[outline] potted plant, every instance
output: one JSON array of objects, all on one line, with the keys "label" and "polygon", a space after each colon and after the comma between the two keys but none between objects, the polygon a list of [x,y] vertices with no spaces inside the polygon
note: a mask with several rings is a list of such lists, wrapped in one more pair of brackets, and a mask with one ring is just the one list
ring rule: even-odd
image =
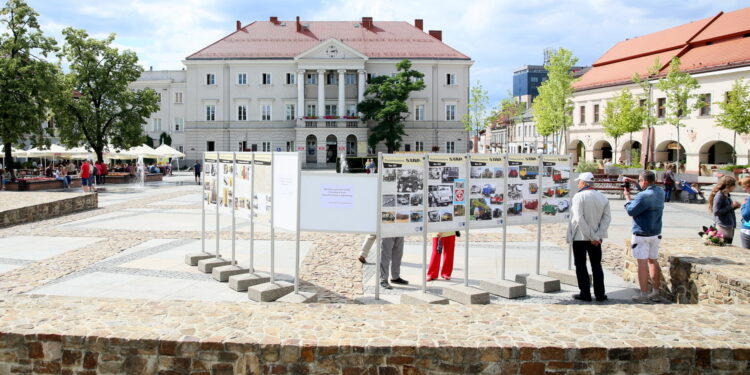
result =
[{"label": "potted plant", "polygon": [[304,116],[304,119],[318,119],[318,116]]},{"label": "potted plant", "polygon": [[323,119],[330,119],[328,120],[334,119],[338,119],[339,117],[335,115],[327,115],[323,117],[325,118]]}]

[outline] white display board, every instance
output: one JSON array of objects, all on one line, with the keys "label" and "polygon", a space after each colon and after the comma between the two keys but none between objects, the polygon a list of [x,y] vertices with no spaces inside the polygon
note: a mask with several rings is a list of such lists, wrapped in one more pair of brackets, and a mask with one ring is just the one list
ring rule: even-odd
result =
[{"label": "white display board", "polygon": [[234,168],[233,153],[218,153],[219,159],[217,178],[218,176],[218,198],[220,211],[224,213],[230,213],[233,208],[233,198]]},{"label": "white display board", "polygon": [[545,222],[562,221],[568,221],[570,217],[570,209],[572,194],[572,183],[570,179],[571,173],[571,156],[549,155],[543,155],[542,184],[542,207],[541,205],[542,219]]},{"label": "white display board", "polygon": [[216,153],[204,153],[203,178],[203,197],[207,206],[216,205],[217,191],[217,181],[216,174],[218,170],[217,162],[218,156]]},{"label": "white display board", "polygon": [[253,167],[252,166],[253,154],[248,152],[235,153],[235,170],[234,183],[236,184],[235,189],[235,208],[239,216],[250,219],[251,214],[252,197],[251,192],[252,188],[251,183]]},{"label": "white display board", "polygon": [[468,187],[469,199],[469,218],[471,228],[485,228],[502,226],[505,215],[504,203],[505,197],[505,156],[501,155],[481,154],[471,154],[470,159],[470,183]]},{"label": "white display board", "polygon": [[[459,154],[428,154],[427,190],[428,209],[427,207],[428,230],[431,232],[464,230],[467,222],[466,204],[467,194],[467,156]],[[422,196],[417,194],[403,193],[397,193],[397,207],[409,206],[414,207],[421,203]]]},{"label": "white display board", "polygon": [[540,210],[539,197],[540,182],[539,175],[539,155],[526,155],[508,155],[507,160],[508,169],[507,167],[506,207],[507,219],[509,224],[525,224],[538,222]]},{"label": "white display board", "polygon": [[291,231],[297,231],[297,216],[299,212],[299,207],[297,207],[299,190],[298,192],[301,164],[301,159],[298,152],[273,152],[272,157],[273,179],[272,206],[273,206],[273,224],[275,228]]},{"label": "white display board", "polygon": [[253,177],[253,198],[252,202],[254,209],[254,222],[269,225],[271,219],[272,189],[272,153],[254,153],[253,170],[252,179]]},{"label": "white display board", "polygon": [[[381,188],[380,229],[382,237],[390,237],[419,234],[424,232],[424,203],[425,173],[425,155],[395,155],[382,155],[382,169],[378,174]],[[407,197],[408,204],[404,201],[398,202],[398,196]]]},{"label": "white display board", "polygon": [[377,192],[378,176],[363,174],[342,174],[316,173],[302,174],[301,203],[301,227],[303,231],[334,232],[363,233],[375,233],[377,229]]}]

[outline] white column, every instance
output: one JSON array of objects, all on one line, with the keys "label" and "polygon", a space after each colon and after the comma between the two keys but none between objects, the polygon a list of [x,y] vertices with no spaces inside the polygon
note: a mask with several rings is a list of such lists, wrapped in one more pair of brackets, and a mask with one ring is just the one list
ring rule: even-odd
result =
[{"label": "white column", "polygon": [[318,76],[318,82],[317,80],[318,88],[318,98],[317,111],[318,117],[323,117],[325,114],[325,76],[326,70],[317,70]]},{"label": "white column", "polygon": [[304,112],[305,100],[304,96],[305,92],[305,79],[304,81],[305,70],[301,69],[297,71],[297,87],[298,91],[297,110],[297,117],[300,118],[304,117]]},{"label": "white column", "polygon": [[365,70],[358,70],[358,103],[364,101],[365,83],[366,78],[365,74]]},{"label": "white column", "polygon": [[337,71],[338,73],[338,94],[337,115],[342,118],[345,114],[345,74],[346,70],[341,69]]}]

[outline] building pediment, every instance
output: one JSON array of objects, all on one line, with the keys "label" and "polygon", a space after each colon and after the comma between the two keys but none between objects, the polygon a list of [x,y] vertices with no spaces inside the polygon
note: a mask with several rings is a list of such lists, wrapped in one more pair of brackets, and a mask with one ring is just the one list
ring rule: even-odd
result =
[{"label": "building pediment", "polygon": [[316,46],[296,56],[294,60],[368,60],[367,56],[338,40],[334,38],[329,38]]}]

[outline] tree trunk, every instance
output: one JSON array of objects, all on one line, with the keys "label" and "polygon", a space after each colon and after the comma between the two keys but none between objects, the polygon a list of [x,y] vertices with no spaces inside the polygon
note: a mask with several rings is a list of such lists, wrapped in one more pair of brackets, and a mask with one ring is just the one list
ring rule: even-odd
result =
[{"label": "tree trunk", "polygon": [[99,163],[103,163],[103,147],[94,147],[94,150],[96,154],[97,160]]},{"label": "tree trunk", "polygon": [[15,182],[15,166],[11,148],[12,144],[7,141],[4,145],[4,167],[10,174],[10,180]]},{"label": "tree trunk", "polygon": [[[618,143],[619,137],[616,137],[615,140],[615,151],[612,156],[613,159],[614,159],[615,155],[616,157],[618,152],[617,150],[619,150],[618,145]],[[610,161],[612,164],[619,163],[619,160],[615,159],[615,160],[610,160]]]},{"label": "tree trunk", "polygon": [[677,141],[678,145],[677,150],[676,170],[676,174],[680,174],[680,160],[681,162],[680,155],[680,150],[681,146],[680,141],[680,135],[679,126],[676,126],[677,136]]},{"label": "tree trunk", "polygon": [[473,141],[473,153],[478,153],[478,140],[479,138],[476,132],[472,139]]},{"label": "tree trunk", "polygon": [[644,163],[643,164],[643,168],[648,171],[650,161],[649,157],[651,152],[651,146],[650,142],[651,134],[651,126],[647,127],[645,154],[642,150],[643,159]]},{"label": "tree trunk", "polygon": [[629,145],[628,156],[628,166],[630,166],[632,165],[633,143],[632,139],[633,133],[631,132],[630,131],[629,136],[630,140],[629,141],[630,147]]},{"label": "tree trunk", "polygon": [[733,140],[733,151],[732,149],[733,163],[735,165],[737,165],[736,143],[736,137],[737,133],[738,132],[734,131]]}]

